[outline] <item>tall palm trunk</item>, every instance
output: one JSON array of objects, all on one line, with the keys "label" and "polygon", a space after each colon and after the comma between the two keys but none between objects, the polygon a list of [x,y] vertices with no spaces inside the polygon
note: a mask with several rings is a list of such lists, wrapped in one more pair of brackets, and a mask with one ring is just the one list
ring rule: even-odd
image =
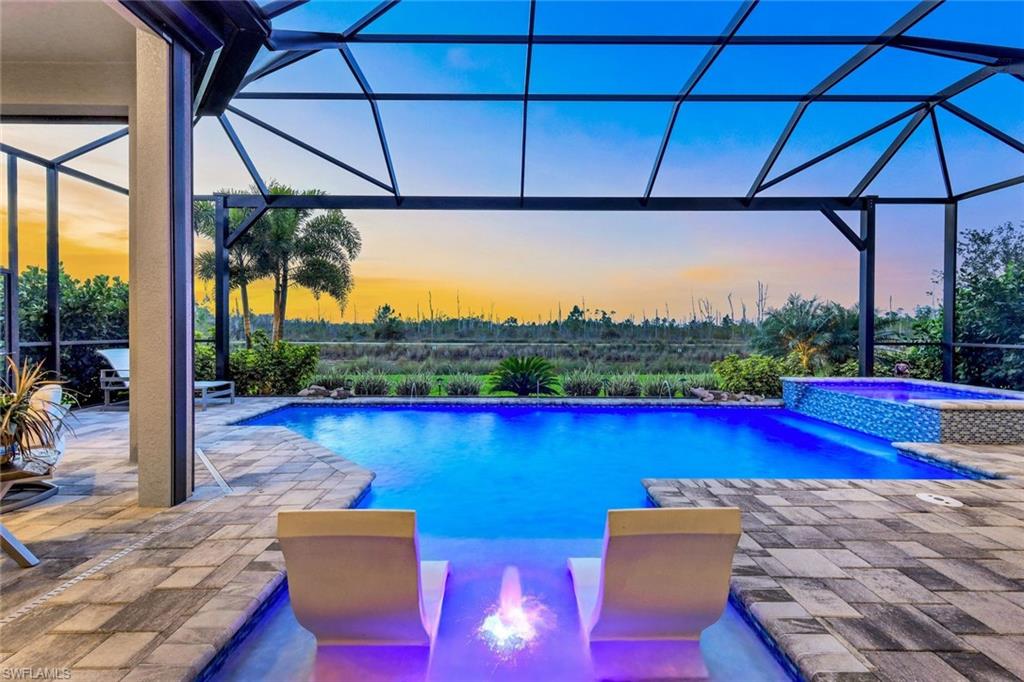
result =
[{"label": "tall palm trunk", "polygon": [[272,341],[276,342],[283,340],[284,323],[285,323],[289,281],[289,270],[287,262],[274,277],[275,282],[273,302],[274,308],[272,328]]},{"label": "tall palm trunk", "polygon": [[247,284],[244,281],[239,284],[240,292],[243,322],[243,328],[246,345],[246,347],[251,349],[252,345],[251,313],[248,296]]}]

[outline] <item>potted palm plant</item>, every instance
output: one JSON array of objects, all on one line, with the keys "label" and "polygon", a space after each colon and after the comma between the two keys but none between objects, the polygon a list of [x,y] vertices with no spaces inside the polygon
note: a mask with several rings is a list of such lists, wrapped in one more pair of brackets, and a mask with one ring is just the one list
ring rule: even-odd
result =
[{"label": "potted palm plant", "polygon": [[10,378],[0,393],[0,464],[7,464],[16,457],[30,460],[33,449],[52,448],[58,442],[61,430],[65,427],[68,411],[59,404],[42,395],[37,395],[37,391],[47,385],[59,383],[48,379],[41,362],[30,366],[27,361],[20,367],[9,358],[7,358]]}]

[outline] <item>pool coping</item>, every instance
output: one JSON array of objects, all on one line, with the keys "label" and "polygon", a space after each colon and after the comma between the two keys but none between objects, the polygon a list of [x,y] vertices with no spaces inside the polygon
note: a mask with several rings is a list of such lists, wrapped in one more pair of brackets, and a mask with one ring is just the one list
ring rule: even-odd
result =
[{"label": "pool coping", "polygon": [[[960,387],[961,392],[1007,396],[1008,400],[998,400],[979,398],[913,399],[901,402],[911,405],[940,410],[985,410],[1008,411],[1024,410],[1024,392],[1005,389],[969,386],[965,388],[959,384],[948,382],[911,378],[887,377],[851,377],[847,378],[823,377],[781,377],[783,381],[812,385],[827,390],[829,385],[852,383],[909,384],[939,388]],[[864,399],[886,402],[898,402],[870,396],[857,396]]]}]

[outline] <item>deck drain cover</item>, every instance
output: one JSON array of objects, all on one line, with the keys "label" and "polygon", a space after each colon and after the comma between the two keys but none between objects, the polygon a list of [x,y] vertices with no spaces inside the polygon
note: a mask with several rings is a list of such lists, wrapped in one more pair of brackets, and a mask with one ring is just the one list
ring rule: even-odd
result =
[{"label": "deck drain cover", "polygon": [[963,503],[956,499],[947,496],[929,493],[920,493],[915,496],[921,500],[927,503],[945,507],[955,508],[962,507]]}]

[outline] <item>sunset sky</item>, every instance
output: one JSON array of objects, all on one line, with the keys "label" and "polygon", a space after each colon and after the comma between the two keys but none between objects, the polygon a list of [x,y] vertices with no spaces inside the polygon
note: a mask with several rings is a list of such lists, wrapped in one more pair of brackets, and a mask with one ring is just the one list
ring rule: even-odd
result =
[{"label": "sunset sky", "polygon": [[[849,303],[856,299],[857,253],[821,215],[786,213],[491,213],[351,211],[347,215],[361,230],[365,247],[354,268],[356,284],[343,318],[365,320],[385,301],[407,316],[426,315],[430,295],[435,311],[455,314],[457,295],[463,310],[536,321],[581,302],[624,315],[689,317],[693,299],[708,298],[726,314],[731,291],[737,316],[743,301],[752,312],[758,279],[767,284],[771,305],[795,290]],[[642,193],[672,105],[530,103],[526,194],[635,196]],[[520,103],[382,103],[380,107],[403,194],[518,194],[521,111]],[[659,196],[744,195],[793,108],[793,103],[746,104],[685,103],[654,192]],[[352,50],[376,91],[517,92],[523,87],[525,46],[355,44]],[[531,91],[676,93],[706,49],[697,47],[599,47],[537,46],[534,51]],[[718,33],[735,11],[736,2],[582,3],[539,0],[536,33]],[[929,304],[932,272],[941,265],[942,207],[881,207],[878,214],[878,308]],[[127,277],[127,198],[63,176],[60,183],[62,256],[66,269],[79,278],[103,272]],[[240,100],[235,105],[381,179],[387,176],[367,103]],[[858,49],[854,47],[751,48],[727,47],[696,90],[703,93],[805,93]],[[878,34],[915,2],[826,3],[806,12],[807,3],[761,2],[740,33]],[[440,3],[405,0],[371,27],[373,31],[526,33],[529,2]],[[332,193],[378,194],[380,190],[232,115],[232,122],[264,178]],[[934,94],[978,66],[889,48],[835,88],[834,93]],[[955,192],[1024,174],[1024,156],[944,111],[937,112]],[[913,35],[1024,46],[1024,3],[949,1],[914,27]],[[911,106],[904,104],[818,103],[811,106],[774,169],[785,170]],[[846,195],[894,137],[900,123],[764,193],[770,195]],[[944,192],[930,125],[923,124],[866,193],[939,196]],[[251,182],[217,121],[204,118],[195,131],[195,192],[249,186]],[[1024,138],[1024,82],[1000,73],[952,101],[1018,139]],[[355,91],[357,86],[336,51],[326,51],[254,83],[248,90]],[[43,262],[44,198],[42,169],[20,162],[20,230],[22,266]],[[115,127],[3,125],[2,141],[51,158]],[[374,2],[312,2],[274,20],[279,28],[342,31]],[[961,226],[980,227],[1024,219],[1024,187],[961,203]],[[127,185],[127,140],[123,139],[70,164],[114,182]],[[337,304],[295,290],[290,297],[289,316],[341,319]],[[270,312],[269,285],[260,285],[253,296],[256,312]],[[213,287],[198,282],[198,298]]]}]

